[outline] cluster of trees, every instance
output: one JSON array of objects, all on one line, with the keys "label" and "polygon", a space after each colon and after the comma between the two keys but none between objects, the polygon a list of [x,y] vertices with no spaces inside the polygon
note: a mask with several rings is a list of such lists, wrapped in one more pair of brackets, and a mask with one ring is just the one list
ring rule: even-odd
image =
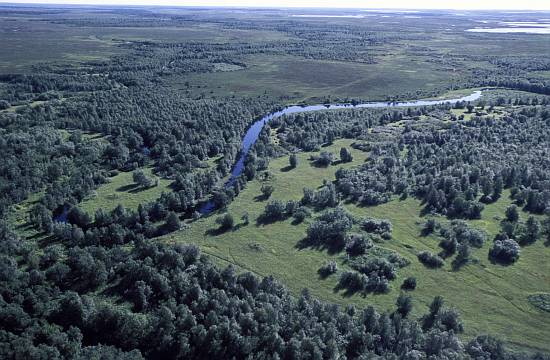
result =
[{"label": "cluster of trees", "polygon": [[[54,245],[39,253],[28,248],[28,243],[20,241],[2,222],[0,313],[2,324],[0,331],[0,357],[5,358],[64,358],[68,359],[103,358],[132,359],[149,358],[246,358],[250,356],[274,356],[291,359],[306,356],[327,359],[338,357],[357,358],[361,356],[446,356],[461,357],[483,352],[490,354],[498,350],[507,357],[500,342],[491,338],[477,338],[465,346],[455,335],[461,328],[457,313],[451,309],[433,307],[423,320],[405,319],[410,311],[411,299],[401,298],[394,313],[377,313],[372,307],[357,309],[350,306],[345,309],[315,300],[306,292],[297,298],[270,277],[260,279],[249,273],[239,274],[231,267],[221,270],[216,267],[193,246],[167,246],[137,238],[132,248],[122,247]],[[107,299],[115,296],[119,301],[106,301],[93,295],[99,288]],[[335,264],[328,264],[329,272],[337,271]],[[21,264],[14,260],[16,255],[26,260]],[[385,271],[380,265],[377,271]]]}]

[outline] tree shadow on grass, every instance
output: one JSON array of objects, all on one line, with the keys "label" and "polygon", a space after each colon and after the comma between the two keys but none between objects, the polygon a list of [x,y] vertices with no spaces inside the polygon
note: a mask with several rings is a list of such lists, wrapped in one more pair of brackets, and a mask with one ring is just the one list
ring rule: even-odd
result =
[{"label": "tree shadow on grass", "polygon": [[253,198],[255,202],[262,202],[268,200],[270,196],[263,194],[259,194],[261,195],[258,195]]},{"label": "tree shadow on grass", "polygon": [[135,183],[131,183],[133,184],[128,184],[120,187],[115,190],[118,192],[129,192],[136,189],[137,188],[139,188],[139,185]]},{"label": "tree shadow on grass", "polygon": [[205,232],[205,235],[214,236],[219,236],[232,230],[230,229],[232,228],[228,228],[220,226],[220,227],[209,229],[208,228]]},{"label": "tree shadow on grass", "polygon": [[300,250],[308,249],[314,249],[320,251],[326,250],[329,255],[334,255],[341,252],[344,248],[344,244],[339,244],[337,243],[328,245],[326,244],[320,244],[316,243],[309,238],[305,237],[297,242],[296,246],[294,247]]},{"label": "tree shadow on grass", "polygon": [[288,165],[280,169],[281,172],[287,172],[295,168],[290,165]]}]

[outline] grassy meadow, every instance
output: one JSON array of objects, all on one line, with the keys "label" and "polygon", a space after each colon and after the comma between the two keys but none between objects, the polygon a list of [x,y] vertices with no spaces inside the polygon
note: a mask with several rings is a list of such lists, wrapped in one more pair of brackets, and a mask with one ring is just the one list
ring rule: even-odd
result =
[{"label": "grassy meadow", "polygon": [[[499,229],[499,219],[503,218],[505,209],[510,203],[508,191],[496,202],[485,207],[482,219],[468,222],[473,226],[487,232],[488,238],[482,249],[473,249],[473,262],[456,271],[451,270],[451,259],[447,259],[443,269],[428,269],[417,260],[416,254],[424,249],[439,253],[439,239],[435,236],[422,237],[420,232],[424,219],[420,216],[421,204],[416,199],[397,200],[374,207],[358,207],[352,204],[343,205],[356,217],[368,216],[389,219],[393,225],[393,238],[378,245],[395,251],[412,262],[409,266],[398,270],[398,278],[391,283],[392,290],[388,294],[345,297],[342,292],[335,292],[338,273],[322,280],[316,271],[329,259],[334,259],[339,265],[339,271],[346,269],[343,253],[333,254],[309,248],[300,249],[296,246],[304,237],[310,219],[295,226],[290,219],[265,225],[256,222],[267,201],[259,201],[260,189],[264,181],[253,180],[227,208],[237,221],[235,229],[221,234],[217,233],[216,214],[193,222],[188,229],[166,236],[163,241],[173,243],[195,243],[221,265],[233,264],[242,271],[250,271],[261,276],[273,275],[297,294],[304,288],[308,288],[312,294],[322,299],[343,305],[350,303],[362,307],[372,303],[380,310],[392,310],[402,282],[407,276],[415,276],[419,284],[413,293],[414,307],[413,316],[419,316],[427,311],[427,306],[436,295],[442,295],[449,304],[458,308],[465,323],[465,338],[481,332],[501,336],[512,346],[534,350],[549,350],[550,320],[542,311],[530,304],[527,297],[532,293],[550,292],[550,264],[544,260],[548,250],[541,241],[523,248],[519,261],[511,266],[494,265],[487,258],[493,237]],[[300,200],[304,187],[317,188],[326,180],[332,181],[339,166],[357,166],[366,159],[367,154],[351,148],[354,159],[351,163],[320,168],[311,165],[309,158],[313,153],[298,153],[299,164],[296,169],[287,170],[288,157],[272,159],[268,170],[271,175],[267,181],[276,188],[270,199],[289,200]],[[341,146],[350,147],[354,140],[337,140],[330,146],[322,149],[337,154]],[[239,218],[246,212],[250,215],[250,224],[245,226]]]}]

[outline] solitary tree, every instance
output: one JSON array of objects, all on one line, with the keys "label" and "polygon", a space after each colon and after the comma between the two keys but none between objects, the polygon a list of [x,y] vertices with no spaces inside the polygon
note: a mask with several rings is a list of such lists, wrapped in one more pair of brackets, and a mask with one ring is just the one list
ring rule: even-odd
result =
[{"label": "solitary tree", "polygon": [[340,158],[343,163],[345,163],[353,161],[353,157],[351,153],[347,148],[343,147],[342,147],[340,151]]},{"label": "solitary tree", "polygon": [[519,219],[519,215],[518,208],[516,205],[512,204],[507,208],[505,213],[506,217],[507,220],[511,222],[517,222]]},{"label": "solitary tree", "polygon": [[220,229],[225,231],[230,229],[233,228],[234,224],[234,219],[232,215],[228,213],[225,214],[217,218],[216,221],[220,226]]},{"label": "solitary tree", "polygon": [[166,220],[165,226],[168,231],[176,231],[180,229],[181,227],[181,223],[176,213],[172,212],[170,212],[167,217]]},{"label": "solitary tree", "polygon": [[135,170],[132,175],[134,183],[138,184],[140,186],[147,188],[151,186],[152,184],[152,180],[148,177],[145,174],[142,170]]},{"label": "solitary tree", "polygon": [[291,168],[296,168],[298,164],[298,160],[296,154],[291,154],[289,158],[289,163]]},{"label": "solitary tree", "polygon": [[265,184],[261,186],[261,191],[265,199],[269,198],[273,192],[274,191],[274,187],[270,185]]},{"label": "solitary tree", "polygon": [[411,312],[413,306],[412,304],[412,300],[411,296],[401,293],[396,300],[397,312],[398,313],[404,318]]}]

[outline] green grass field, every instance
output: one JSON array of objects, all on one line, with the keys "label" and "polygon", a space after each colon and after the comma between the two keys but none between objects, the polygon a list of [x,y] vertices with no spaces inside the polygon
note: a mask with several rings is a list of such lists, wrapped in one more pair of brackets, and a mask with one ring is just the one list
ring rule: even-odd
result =
[{"label": "green grass field", "polygon": [[[114,209],[119,204],[124,206],[125,208],[135,210],[139,204],[143,204],[151,202],[160,197],[162,193],[171,191],[169,187],[171,180],[163,179],[159,179],[158,185],[145,189],[141,188],[133,182],[132,172],[122,172],[117,175],[110,178],[108,183],[101,186],[83,201],[78,206],[92,216],[97,209],[101,208],[107,211]],[[149,177],[154,177],[151,168],[143,168],[144,173]]]},{"label": "green grass field", "polygon": [[[416,258],[416,253],[424,249],[439,253],[438,238],[419,236],[423,220],[420,216],[421,204],[416,199],[396,200],[376,207],[362,208],[352,205],[344,205],[355,215],[390,219],[393,225],[393,239],[379,245],[396,251],[411,261],[410,265],[398,271],[398,278],[391,283],[392,290],[388,294],[363,297],[356,295],[348,298],[334,291],[338,274],[322,280],[316,272],[328,259],[335,259],[343,270],[343,254],[330,255],[325,252],[311,249],[299,249],[295,246],[305,236],[308,220],[299,225],[291,225],[292,219],[267,225],[256,225],[256,219],[263,211],[266,202],[257,200],[262,182],[254,179],[227,209],[237,220],[246,211],[250,216],[250,225],[237,224],[236,230],[217,235],[209,231],[217,228],[214,215],[194,222],[189,229],[167,236],[163,241],[194,243],[222,265],[233,264],[242,270],[247,270],[262,276],[273,275],[297,294],[304,288],[309,288],[312,294],[322,299],[341,304],[351,303],[361,307],[372,303],[380,310],[392,310],[403,279],[409,276],[416,276],[419,287],[412,293],[415,306],[412,316],[419,316],[427,311],[427,306],[435,295],[442,295],[448,303],[459,309],[466,326],[465,338],[482,332],[503,337],[513,348],[550,350],[547,340],[550,335],[550,315],[530,304],[527,297],[532,293],[550,292],[550,265],[545,259],[549,250],[540,241],[523,249],[519,261],[511,266],[493,265],[487,258],[492,238],[498,230],[498,220],[504,216],[504,210],[510,203],[507,191],[500,200],[486,207],[482,219],[470,222],[473,226],[486,231],[489,236],[483,248],[472,251],[477,263],[466,265],[458,271],[452,271],[449,258],[444,268],[435,270],[425,268]],[[300,153],[298,168],[284,172],[288,157],[273,159],[268,169],[273,175],[269,181],[275,189],[271,199],[300,200],[303,187],[318,188],[325,179],[332,181],[339,165],[322,168],[313,167],[308,160],[311,153]],[[350,146],[353,140],[338,140],[332,146],[322,149],[338,153],[340,146]],[[366,158],[366,154],[352,149],[354,161],[344,166],[357,166]]]},{"label": "green grass field", "polygon": [[382,58],[375,64],[365,64],[331,61],[304,59],[290,56],[282,57],[271,57],[263,54],[246,59],[247,68],[242,70],[197,74],[174,81],[174,87],[185,90],[183,83],[188,81],[191,86],[190,94],[196,95],[203,93],[207,96],[219,96],[242,95],[254,96],[261,92],[288,102],[305,102],[312,103],[321,101],[327,96],[334,98],[362,98],[372,100],[384,100],[392,98],[396,95],[410,92],[414,94],[420,89],[429,91],[444,88],[449,80],[459,75],[449,73],[431,63],[416,59],[412,60],[401,56],[390,56]]}]

